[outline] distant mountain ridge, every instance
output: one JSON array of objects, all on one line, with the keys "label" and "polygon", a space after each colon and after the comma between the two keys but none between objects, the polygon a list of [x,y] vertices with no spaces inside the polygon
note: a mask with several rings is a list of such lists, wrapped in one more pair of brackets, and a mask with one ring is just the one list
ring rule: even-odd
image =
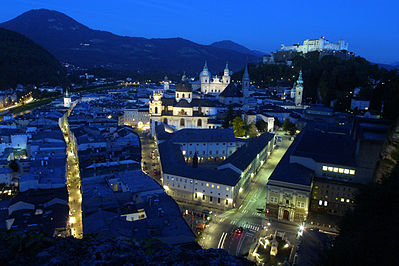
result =
[{"label": "distant mountain ridge", "polygon": [[265,53],[260,51],[255,50],[251,50],[242,45],[236,43],[230,40],[222,40],[224,41],[220,41],[212,43],[211,46],[220,48],[227,49],[239,52],[245,54],[249,54],[260,57],[264,57],[262,56],[266,54]]},{"label": "distant mountain ridge", "polygon": [[15,88],[17,84],[29,85],[28,84],[38,85],[42,83],[54,84],[60,84],[65,81],[65,71],[64,69],[55,57],[43,48],[28,38],[16,32],[0,28],[0,89],[7,88]]},{"label": "distant mountain ridge", "polygon": [[248,62],[259,62],[261,57],[235,50],[217,47],[210,45],[202,45],[180,38],[159,39],[159,38],[149,39],[138,37],[119,36],[105,31],[93,30],[62,13],[45,9],[27,11],[16,18],[0,24],[1,27],[15,31],[28,37],[44,47],[61,61],[67,62],[86,67],[105,67],[113,69],[126,69],[138,71],[191,72],[200,72],[206,60],[210,69],[215,73],[222,71],[227,60],[231,69],[236,70],[240,69]]}]

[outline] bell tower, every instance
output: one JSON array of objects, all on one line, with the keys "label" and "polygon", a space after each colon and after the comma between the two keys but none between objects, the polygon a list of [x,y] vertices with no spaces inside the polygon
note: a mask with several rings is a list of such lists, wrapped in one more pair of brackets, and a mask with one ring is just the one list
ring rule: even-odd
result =
[{"label": "bell tower", "polygon": [[295,90],[295,104],[296,106],[300,106],[302,105],[303,91],[303,83],[302,74],[302,70],[300,70],[298,79],[296,83]]},{"label": "bell tower", "polygon": [[160,91],[154,91],[153,94],[152,98],[149,104],[149,112],[151,116],[160,116],[162,113],[162,99],[163,93]]},{"label": "bell tower", "polygon": [[222,82],[227,86],[230,82],[230,72],[228,67],[228,63],[226,63],[226,66],[224,70],[224,74],[222,78]]}]

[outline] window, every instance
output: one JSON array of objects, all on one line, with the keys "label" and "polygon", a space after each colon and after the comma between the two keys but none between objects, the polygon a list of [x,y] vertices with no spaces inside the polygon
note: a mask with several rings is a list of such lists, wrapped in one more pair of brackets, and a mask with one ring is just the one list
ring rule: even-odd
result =
[{"label": "window", "polygon": [[194,193],[194,196],[196,200],[197,198],[197,193]]},{"label": "window", "polygon": [[319,204],[320,206],[323,205],[323,201],[321,200],[319,200]]},{"label": "window", "polygon": [[327,206],[328,204],[328,202],[326,201],[324,201],[324,206]]},{"label": "window", "polygon": [[185,94],[183,92],[182,97],[183,98],[185,98]]},{"label": "window", "polygon": [[220,204],[220,198],[218,198],[218,204]]},{"label": "window", "polygon": [[182,117],[180,121],[180,126],[185,126],[185,121]]},{"label": "window", "polygon": [[202,199],[205,200],[205,195],[203,195]]},{"label": "window", "polygon": [[177,93],[177,98],[179,98],[179,93]]},{"label": "window", "polygon": [[211,195],[209,199],[210,201],[211,203],[213,199],[213,198]]},{"label": "window", "polygon": [[158,107],[155,107],[155,112],[157,115],[158,111]]},{"label": "window", "polygon": [[166,118],[164,118],[164,124],[168,124],[168,119]]},{"label": "window", "polygon": [[198,119],[197,123],[197,127],[202,127],[202,120],[200,119]]},{"label": "window", "polygon": [[286,200],[286,204],[289,204],[289,200]]},{"label": "window", "polygon": [[207,182],[206,186],[209,187],[209,184]]},{"label": "window", "polygon": [[228,205],[228,200],[226,198],[225,204]]},{"label": "window", "polygon": [[328,167],[327,166],[323,166],[322,169],[323,171],[327,171],[328,169]]},{"label": "window", "polygon": [[229,191],[229,187],[226,187],[226,190]]},{"label": "window", "polygon": [[220,189],[220,186],[218,184],[217,189]]},{"label": "window", "polygon": [[213,189],[215,187],[213,183],[211,186]]},{"label": "window", "polygon": [[353,175],[355,174],[355,170],[349,170],[349,172],[352,176]]}]

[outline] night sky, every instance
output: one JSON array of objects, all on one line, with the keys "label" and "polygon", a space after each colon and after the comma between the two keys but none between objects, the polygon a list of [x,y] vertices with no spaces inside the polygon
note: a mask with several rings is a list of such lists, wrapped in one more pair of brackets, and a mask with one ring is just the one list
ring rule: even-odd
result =
[{"label": "night sky", "polygon": [[1,22],[13,18],[26,11],[36,8],[45,8],[60,11],[91,28],[104,30],[123,35],[152,38],[157,37],[165,38],[172,37],[180,37],[204,44],[222,40],[232,40],[249,48],[267,52],[278,50],[282,43],[289,45],[309,39],[325,36],[328,40],[336,42],[341,38],[349,42],[349,49],[373,62],[384,63],[399,63],[399,14],[399,1],[395,0],[346,0],[326,1],[304,0],[300,1],[254,0],[249,1],[239,0],[224,1],[206,0],[198,1],[154,0],[42,0],[35,1],[20,0],[1,0],[0,17]]}]

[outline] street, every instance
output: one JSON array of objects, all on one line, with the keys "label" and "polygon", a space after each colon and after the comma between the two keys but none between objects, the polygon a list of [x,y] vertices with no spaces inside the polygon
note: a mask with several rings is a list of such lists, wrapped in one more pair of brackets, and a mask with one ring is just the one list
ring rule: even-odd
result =
[{"label": "street", "polygon": [[66,182],[69,196],[68,201],[70,211],[69,214],[69,227],[71,231],[71,235],[77,238],[83,238],[82,212],[81,205],[82,201],[81,186],[79,163],[76,144],[73,137],[68,124],[67,117],[64,117],[61,129],[64,135],[65,140],[67,147]]},{"label": "street", "polygon": [[[257,175],[255,176],[254,181],[248,188],[243,196],[243,203],[237,208],[220,213],[213,214],[212,220],[205,229],[202,235],[202,238],[199,243],[204,248],[221,248],[227,250],[230,254],[240,256],[246,256],[250,251],[251,246],[256,241],[259,236],[263,236],[276,230],[286,230],[289,239],[295,244],[295,236],[297,228],[291,224],[285,225],[273,220],[270,220],[265,212],[258,211],[257,209],[264,209],[266,204],[266,186],[268,179],[276,166],[292,142],[289,137],[282,135],[282,142],[278,143],[278,148],[273,151],[266,164],[262,166]],[[234,229],[242,227],[244,231],[240,234],[235,233]]]}]

